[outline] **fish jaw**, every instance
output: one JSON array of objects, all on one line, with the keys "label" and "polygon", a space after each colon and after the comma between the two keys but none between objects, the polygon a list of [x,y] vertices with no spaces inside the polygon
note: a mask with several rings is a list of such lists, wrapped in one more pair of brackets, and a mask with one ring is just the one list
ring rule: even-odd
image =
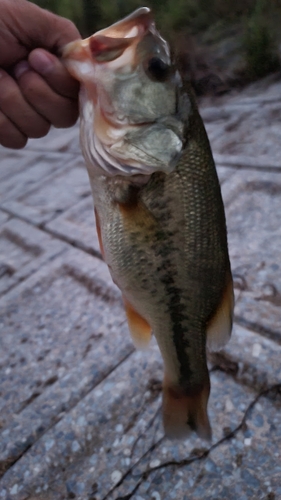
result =
[{"label": "fish jaw", "polygon": [[105,175],[149,175],[158,171],[169,173],[173,171],[183,148],[183,138],[184,122],[178,111],[178,88],[180,81],[180,75],[172,69],[169,46],[156,30],[149,8],[141,8],[123,20],[99,32],[84,40],[78,40],[70,43],[63,49],[63,59],[68,70],[81,84],[81,92],[80,103],[82,126],[86,133],[82,134],[81,146],[88,165],[97,165],[104,170]]},{"label": "fish jaw", "polygon": [[152,16],[151,11],[148,7],[142,7],[137,9],[133,12],[124,18],[118,21],[109,27],[108,27],[97,32],[97,34],[101,34],[117,38],[130,37],[135,36],[136,32],[136,25],[139,30],[146,30],[150,28],[154,23]]},{"label": "fish jaw", "polygon": [[[113,63],[113,69],[124,66],[124,59],[119,60],[121,54],[131,47],[131,51],[149,29],[151,29],[154,25],[152,18],[150,9],[144,7],[137,10],[122,20],[107,28],[101,30],[83,40],[78,39],[66,45],[63,49],[62,56],[69,71],[73,76],[79,80],[90,80],[94,77],[93,64],[104,63],[111,63],[118,59],[118,63]],[[135,61],[134,52],[125,55],[132,65]]]}]

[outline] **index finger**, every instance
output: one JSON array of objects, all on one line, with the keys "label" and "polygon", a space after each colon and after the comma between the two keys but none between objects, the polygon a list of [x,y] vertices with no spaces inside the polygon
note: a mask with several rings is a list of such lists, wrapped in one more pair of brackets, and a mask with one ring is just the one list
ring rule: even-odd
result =
[{"label": "index finger", "polygon": [[78,99],[79,84],[69,73],[57,57],[43,49],[35,49],[29,54],[28,61],[32,68],[43,77],[50,87],[57,93],[65,97],[73,99]]}]

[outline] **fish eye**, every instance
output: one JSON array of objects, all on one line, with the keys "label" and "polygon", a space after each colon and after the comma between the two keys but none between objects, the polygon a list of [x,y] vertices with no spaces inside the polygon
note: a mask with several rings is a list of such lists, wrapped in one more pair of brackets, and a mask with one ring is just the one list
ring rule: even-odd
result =
[{"label": "fish eye", "polygon": [[162,82],[167,80],[170,74],[171,69],[170,65],[166,63],[161,59],[158,57],[153,57],[147,62],[146,71],[147,75],[153,80],[155,81]]}]

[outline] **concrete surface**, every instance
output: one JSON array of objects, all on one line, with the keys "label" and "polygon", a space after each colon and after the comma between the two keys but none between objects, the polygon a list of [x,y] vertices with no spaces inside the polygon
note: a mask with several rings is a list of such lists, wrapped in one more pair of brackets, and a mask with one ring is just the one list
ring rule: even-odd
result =
[{"label": "concrete surface", "polygon": [[269,79],[246,89],[243,93],[202,101],[201,108],[216,159],[226,209],[230,252],[236,292],[235,324],[231,341],[223,351],[209,356],[212,388],[209,409],[214,439],[210,445],[194,437],[182,442],[166,440],[163,435],[161,420],[161,395],[162,361],[154,341],[148,352],[135,352],[130,339],[119,291],[112,282],[100,255],[95,227],[93,207],[87,175],[79,150],[77,126],[69,130],[53,130],[43,140],[31,140],[23,151],[11,151],[0,147],[0,329],[0,500],[107,500],[153,500],[281,499],[281,194],[281,82]]}]

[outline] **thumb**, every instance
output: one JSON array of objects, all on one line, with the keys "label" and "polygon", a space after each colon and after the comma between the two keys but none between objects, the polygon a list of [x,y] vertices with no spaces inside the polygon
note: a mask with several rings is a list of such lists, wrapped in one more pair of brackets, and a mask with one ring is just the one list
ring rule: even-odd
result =
[{"label": "thumb", "polygon": [[59,54],[62,46],[80,37],[79,32],[73,23],[69,20],[54,14],[26,0],[1,0],[1,9],[3,14],[6,29],[15,37],[19,45],[29,52],[36,48],[44,48],[55,54]]}]

